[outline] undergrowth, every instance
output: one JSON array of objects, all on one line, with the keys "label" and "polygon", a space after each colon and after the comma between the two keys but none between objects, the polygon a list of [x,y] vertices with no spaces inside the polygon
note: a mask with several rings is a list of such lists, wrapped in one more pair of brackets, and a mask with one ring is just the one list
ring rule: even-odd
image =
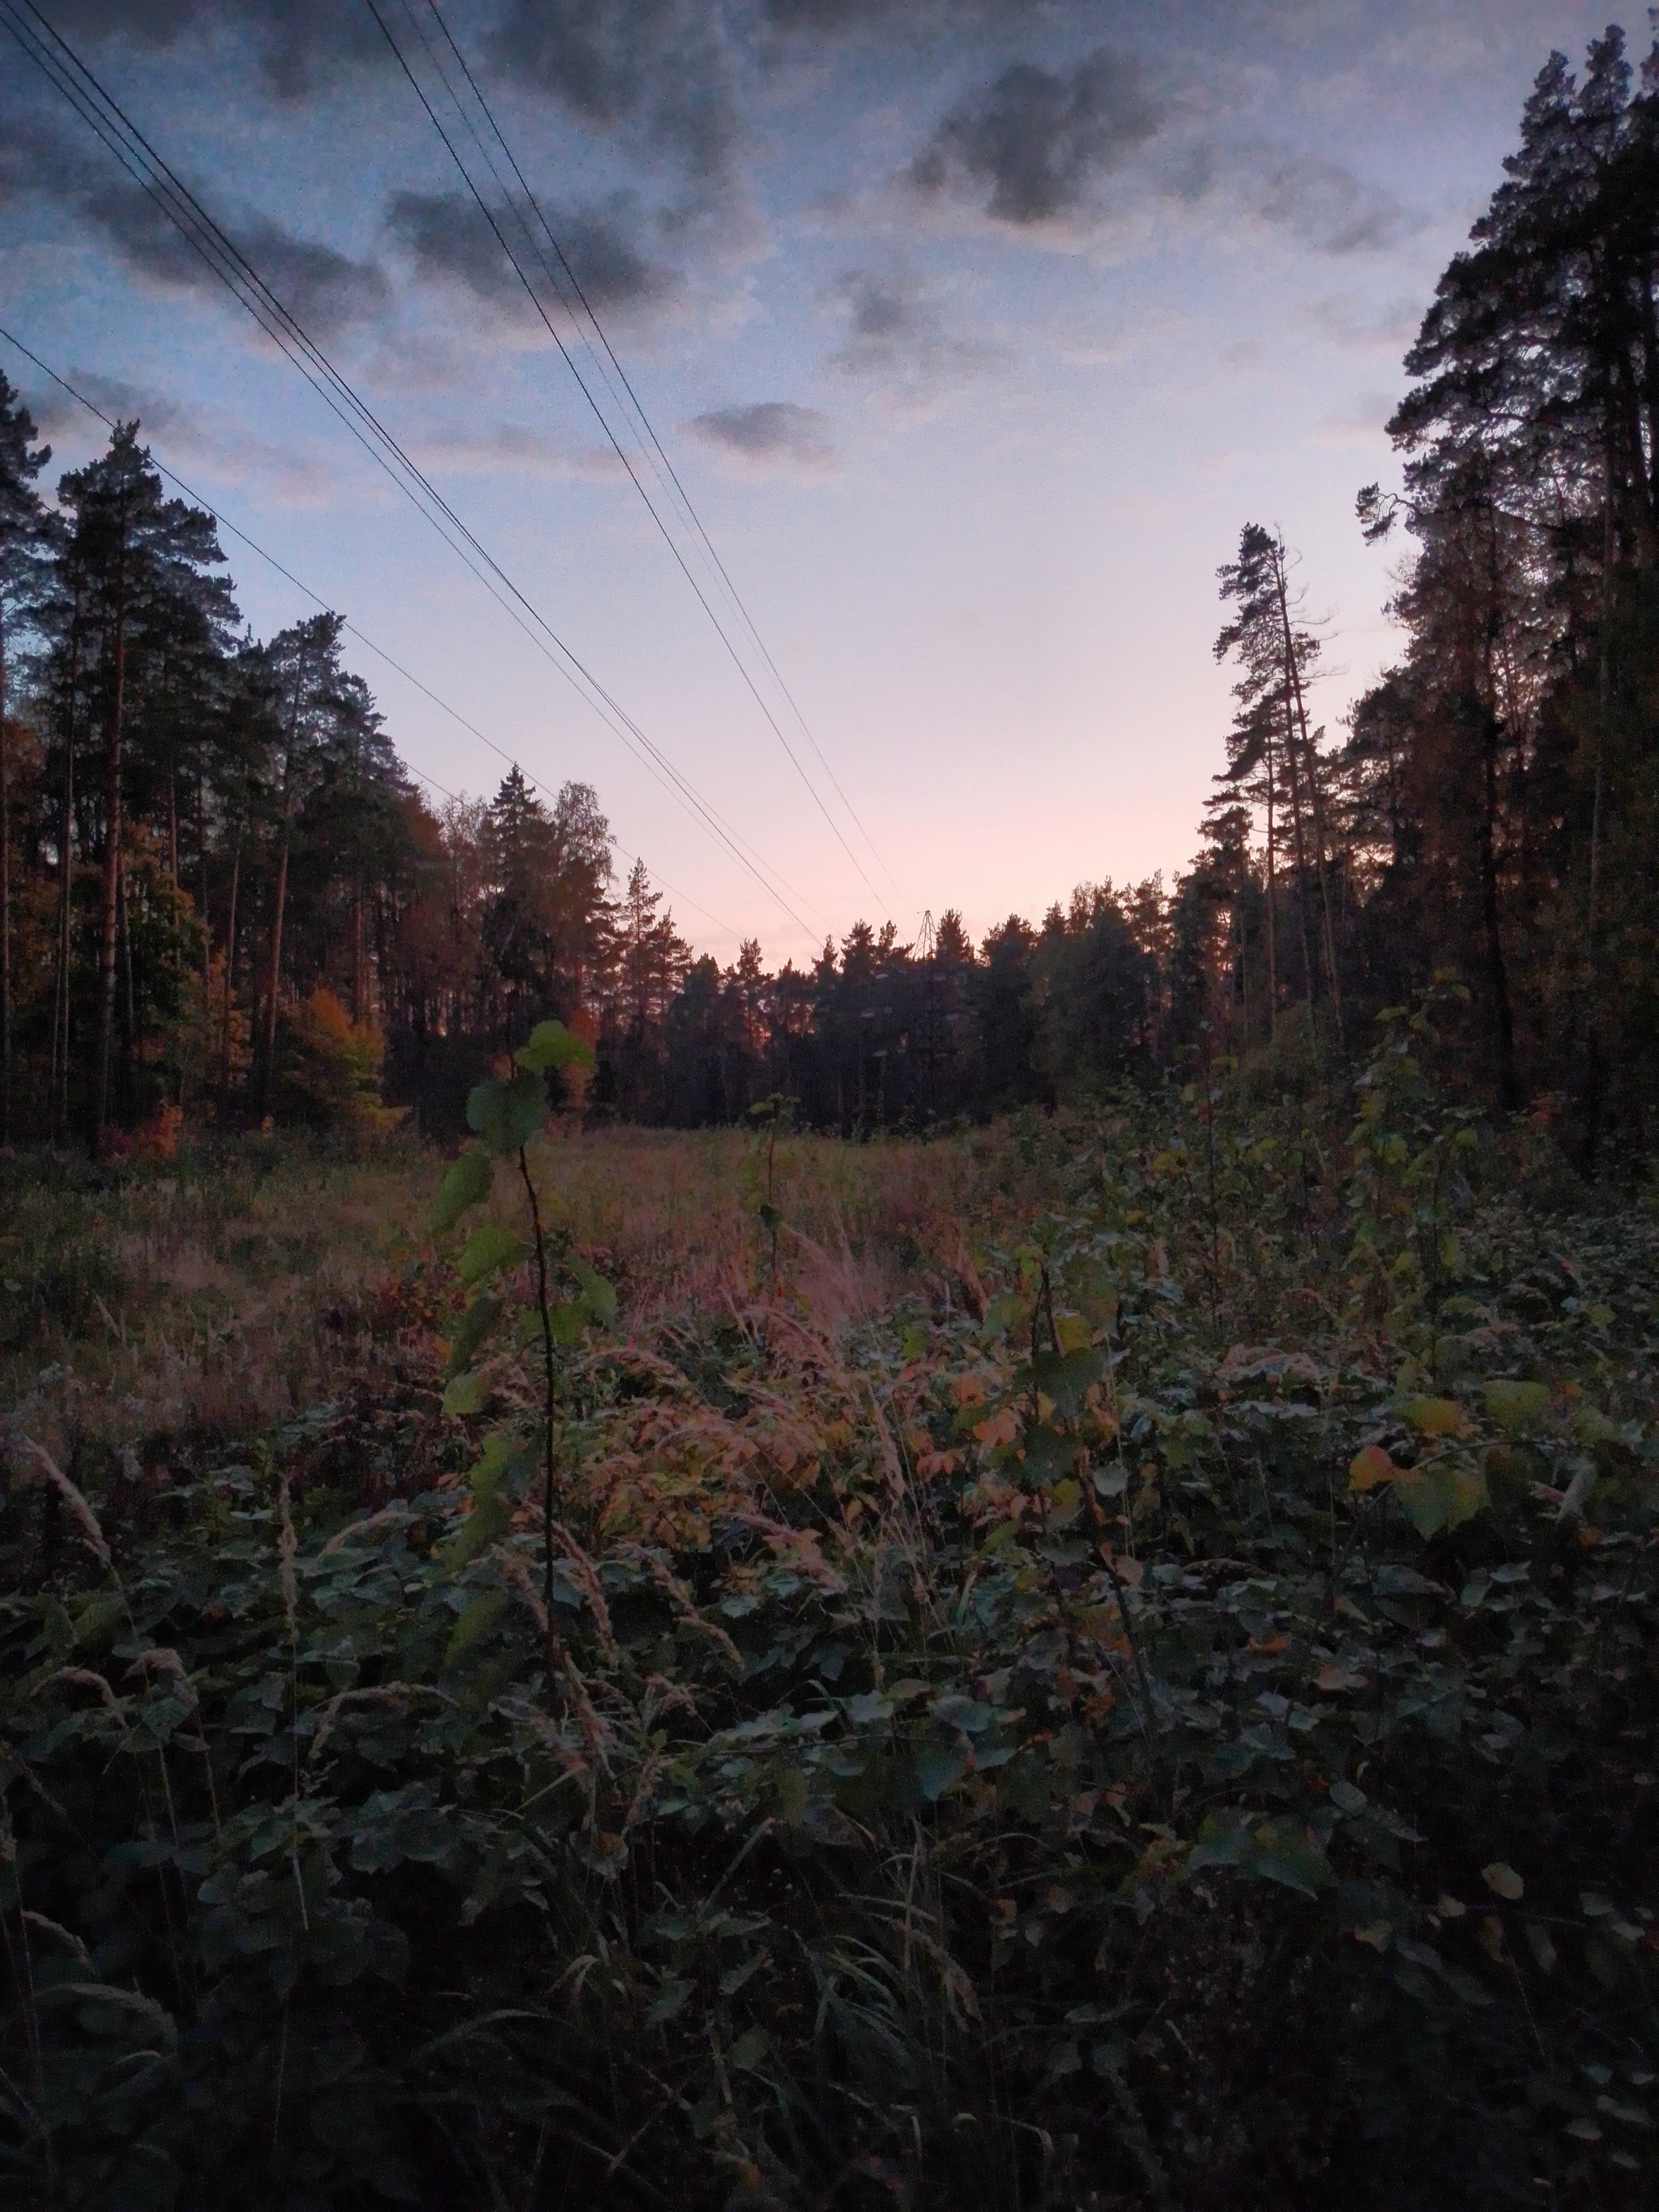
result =
[{"label": "undergrowth", "polygon": [[8,1961],[0,2154],[15,2201],[80,2208],[638,2205],[811,2207],[1634,2206],[1651,2201],[1656,2021],[1656,1342],[1659,1233],[1643,1194],[1551,1212],[1547,1129],[1492,1132],[1441,1094],[1432,1006],[1396,1020],[1352,1096],[1297,1103],[1199,1066],[1184,1086],[988,1139],[948,1245],[873,1299],[854,1246],[804,1229],[775,1128],[724,1146],[744,1256],[698,1298],[616,1303],[617,1255],[562,1197],[580,1146],[546,1133],[539,1069],[566,1047],[538,1031],[516,1077],[475,1097],[479,1145],[445,1176],[434,1245],[412,1235],[377,1288],[403,1348],[371,1407],[327,1401],[169,1465],[64,1463],[43,1428],[7,1428],[3,1917]]}]

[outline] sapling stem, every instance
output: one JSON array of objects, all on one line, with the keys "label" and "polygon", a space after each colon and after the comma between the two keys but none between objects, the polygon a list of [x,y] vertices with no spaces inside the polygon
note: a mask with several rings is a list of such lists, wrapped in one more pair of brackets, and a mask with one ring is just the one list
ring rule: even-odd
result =
[{"label": "sapling stem", "polygon": [[544,1597],[550,1621],[553,1601],[553,1553],[556,1482],[555,1411],[556,1407],[556,1368],[549,1297],[545,1241],[536,1188],[529,1170],[526,1147],[520,1146],[519,1162],[531,1209],[536,1254],[538,1307],[543,1340],[544,1384]]}]

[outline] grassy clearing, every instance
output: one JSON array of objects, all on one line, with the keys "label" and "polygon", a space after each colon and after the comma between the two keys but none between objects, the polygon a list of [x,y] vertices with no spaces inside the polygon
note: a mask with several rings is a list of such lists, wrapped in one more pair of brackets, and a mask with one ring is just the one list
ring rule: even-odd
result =
[{"label": "grassy clearing", "polygon": [[[124,1454],[113,1398],[67,1482],[11,1426],[4,1520],[9,1941],[0,2156],[31,2202],[90,2207],[414,2205],[1083,2208],[1642,2204],[1650,2201],[1659,2002],[1654,1703],[1659,1631],[1659,1228],[1640,1188],[1587,1206],[1537,1128],[1495,1138],[1435,1093],[1425,1030],[1402,1030],[1346,1101],[1213,1085],[922,1148],[781,1146],[776,1283],[755,1138],[551,1137],[532,1146],[565,1267],[600,1266],[622,1292],[614,1320],[562,1336],[550,1438],[534,1290],[513,1176],[434,1249],[422,1227],[436,1162],[277,1157],[213,1168],[174,1247],[164,1182],[30,1200],[46,1247],[131,1250],[136,1285],[110,1328],[15,1350],[33,1414],[145,1383],[145,1352],[281,1303],[262,1368],[271,1420],[177,1428],[168,1452]],[[307,1304],[282,1241],[304,1223],[331,1273]],[[470,1353],[457,1267],[496,1240],[466,1296],[497,1302]]]},{"label": "grassy clearing", "polygon": [[[142,1443],[153,1458],[173,1447],[255,1435],[318,1404],[402,1376],[415,1338],[436,1328],[437,1309],[420,1285],[437,1155],[410,1142],[335,1148],[283,1137],[101,1174],[77,1162],[26,1158],[0,1169],[0,1405],[55,1450],[93,1454]],[[945,1281],[962,1261],[963,1225],[1031,1202],[1038,1186],[1006,1144],[979,1135],[922,1146],[788,1136],[778,1146],[777,1191],[790,1228],[782,1243],[782,1279],[814,1320],[833,1329],[884,1310],[931,1274]],[[732,1131],[690,1134],[623,1130],[548,1137],[537,1149],[561,1218],[618,1288],[624,1328],[726,1310],[749,1297],[764,1259],[742,1176],[754,1143]]]}]

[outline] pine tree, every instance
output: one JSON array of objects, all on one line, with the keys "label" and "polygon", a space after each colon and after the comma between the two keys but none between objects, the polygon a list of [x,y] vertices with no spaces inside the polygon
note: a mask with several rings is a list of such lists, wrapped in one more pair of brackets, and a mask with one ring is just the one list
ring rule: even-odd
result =
[{"label": "pine tree", "polygon": [[1307,696],[1320,654],[1320,641],[1301,619],[1300,599],[1290,584],[1291,556],[1281,535],[1250,523],[1241,531],[1237,556],[1218,571],[1221,598],[1233,608],[1214,645],[1217,660],[1235,659],[1240,671],[1233,692],[1239,704],[1228,743],[1226,783],[1248,789],[1266,811],[1270,1018],[1276,1013],[1279,979],[1277,940],[1277,817],[1288,811],[1304,992],[1310,1008],[1314,1001],[1316,969],[1310,941],[1309,846],[1318,895],[1321,950],[1340,1041],[1341,1035],[1341,997],[1332,910],[1325,792],[1328,772],[1310,731]]},{"label": "pine tree", "polygon": [[8,715],[9,659],[17,637],[29,626],[45,600],[55,535],[33,482],[51,456],[51,447],[39,445],[34,422],[9,381],[0,374],[0,1146],[10,1143],[11,1129],[13,1007],[11,762]]},{"label": "pine tree", "polygon": [[277,757],[273,764],[276,815],[269,910],[265,979],[260,1004],[256,1109],[262,1117],[269,1108],[275,1076],[277,1021],[282,985],[284,932],[295,821],[318,771],[325,744],[342,707],[344,677],[339,663],[339,641],[344,618],[326,611],[278,633],[265,651],[277,720]]},{"label": "pine tree", "polygon": [[94,1146],[100,1148],[111,1115],[111,1079],[123,902],[124,748],[129,716],[176,629],[204,622],[222,631],[235,618],[228,583],[209,572],[224,560],[211,515],[167,496],[134,422],[117,424],[106,454],[60,480],[58,499],[69,515],[69,538],[61,565],[63,586],[92,642],[96,697],[103,728],[100,868],[91,1121]]}]

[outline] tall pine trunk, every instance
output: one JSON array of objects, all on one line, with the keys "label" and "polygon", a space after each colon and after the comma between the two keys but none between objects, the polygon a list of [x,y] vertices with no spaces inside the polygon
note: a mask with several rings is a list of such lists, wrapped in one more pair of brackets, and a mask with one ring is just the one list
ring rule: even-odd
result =
[{"label": "tall pine trunk", "polygon": [[9,755],[6,719],[7,666],[3,610],[0,610],[0,1146],[9,1144],[12,1078],[11,929],[9,789]]},{"label": "tall pine trunk", "polygon": [[223,995],[222,1030],[222,1096],[228,1101],[232,1076],[232,1045],[237,936],[237,910],[243,835],[239,828],[234,854],[226,932],[226,963]]},{"label": "tall pine trunk", "polygon": [[1344,1041],[1340,978],[1337,969],[1326,857],[1327,838],[1318,762],[1314,750],[1290,610],[1284,558],[1275,558],[1274,574],[1281,623],[1285,670],[1300,739],[1304,769],[1309,781],[1316,854],[1317,876],[1322,908],[1323,949],[1339,1044]]},{"label": "tall pine trunk", "polygon": [[362,1023],[365,1018],[365,976],[362,884],[360,877],[354,880],[350,914],[352,973],[351,1013],[354,1024]]},{"label": "tall pine trunk", "polygon": [[67,1142],[69,1125],[68,1078],[70,1033],[74,816],[75,803],[74,775],[76,727],[76,693],[78,678],[79,609],[77,605],[72,623],[59,867],[60,876],[59,928],[54,997],[52,1061],[49,1077],[51,1130],[54,1143]]},{"label": "tall pine trunk", "polygon": [[282,799],[281,832],[276,868],[272,888],[267,971],[262,1009],[260,1060],[257,1109],[261,1120],[268,1114],[274,1078],[274,1061],[285,906],[290,852],[291,811],[290,808],[291,751],[285,760]]},{"label": "tall pine trunk", "polygon": [[1284,696],[1286,720],[1285,744],[1293,854],[1296,880],[1296,905],[1304,972],[1304,996],[1311,1015],[1314,1000],[1314,970],[1308,926],[1307,865],[1292,697],[1287,684]]},{"label": "tall pine trunk", "polygon": [[121,779],[127,611],[124,592],[118,604],[114,633],[111,697],[106,722],[105,773],[105,842],[100,890],[92,1140],[94,1155],[102,1153],[108,1116],[117,984],[117,951],[122,827]]},{"label": "tall pine trunk", "polygon": [[1266,742],[1267,839],[1267,895],[1266,928],[1268,975],[1268,1036],[1270,1045],[1276,1036],[1277,1006],[1279,987],[1277,939],[1277,890],[1276,875],[1275,766],[1271,733]]},{"label": "tall pine trunk", "polygon": [[297,662],[293,700],[284,753],[281,799],[281,826],[276,871],[273,884],[267,975],[262,1016],[257,1111],[261,1120],[268,1114],[274,1080],[274,1062],[283,931],[291,842],[295,757],[307,673],[306,654],[301,651]]},{"label": "tall pine trunk", "polygon": [[1496,849],[1496,826],[1498,811],[1498,744],[1499,723],[1490,703],[1482,714],[1483,799],[1479,823],[1479,845],[1483,919],[1489,982],[1492,1003],[1500,1100],[1504,1112],[1516,1111],[1522,1103],[1516,1065],[1512,1012],[1502,937]]}]

